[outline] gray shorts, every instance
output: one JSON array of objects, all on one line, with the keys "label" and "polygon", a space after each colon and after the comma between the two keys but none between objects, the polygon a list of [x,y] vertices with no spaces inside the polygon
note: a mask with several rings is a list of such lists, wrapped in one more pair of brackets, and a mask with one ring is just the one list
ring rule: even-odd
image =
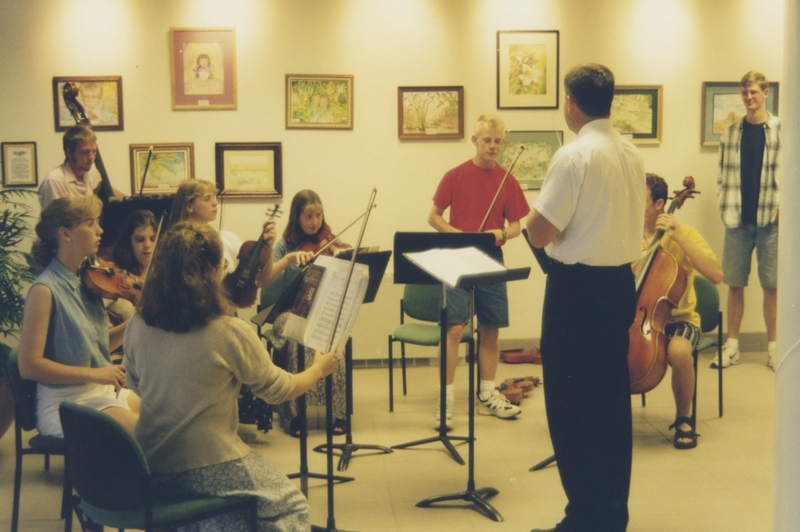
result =
[{"label": "gray shorts", "polygon": [[723,282],[729,286],[740,287],[747,286],[751,268],[752,252],[755,247],[758,266],[758,273],[761,286],[766,289],[776,288],[777,282],[778,222],[762,227],[757,227],[751,224],[745,224],[737,228],[726,228],[725,233],[723,252]]}]

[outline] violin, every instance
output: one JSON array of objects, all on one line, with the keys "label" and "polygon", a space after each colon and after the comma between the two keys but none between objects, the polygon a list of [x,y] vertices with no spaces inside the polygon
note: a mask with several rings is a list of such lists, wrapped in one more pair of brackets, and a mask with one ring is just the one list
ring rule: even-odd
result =
[{"label": "violin", "polygon": [[[247,241],[242,244],[237,257],[238,263],[236,270],[225,277],[223,284],[232,303],[239,308],[251,307],[255,301],[258,288],[255,283],[256,273],[262,270],[271,259],[271,249],[264,246],[263,234],[259,237],[256,241]],[[280,212],[279,205],[275,204],[271,212],[267,213],[268,221],[278,217]]]},{"label": "violin", "polygon": [[331,247],[338,249],[350,249],[349,245],[337,241],[338,235],[333,235],[332,231],[326,226],[316,235],[315,235],[300,246],[299,251],[310,252],[316,252],[321,250],[321,254],[333,256],[335,252],[331,251]]},{"label": "violin", "polygon": [[105,299],[117,299],[121,297],[130,301],[136,303],[140,297],[144,282],[143,278],[116,267],[111,262],[94,255],[86,258],[81,267],[81,278],[84,284],[95,294]]},{"label": "violin", "polygon": [[[671,310],[676,307],[688,286],[688,271],[674,257],[661,248],[660,241],[665,231],[658,229],[644,257],[635,268],[635,283],[637,295],[637,303],[635,319],[629,330],[629,342],[628,361],[632,394],[644,393],[656,387],[665,375],[668,361],[667,356],[667,338],[664,331],[666,320]],[[684,189],[677,192],[667,211],[670,215],[696,193],[694,180],[690,175],[683,179]]]},{"label": "violin", "polygon": [[[66,106],[72,115],[77,124],[85,126],[91,129],[91,123],[87,116],[81,103],[77,101],[78,88],[72,82],[68,82],[64,84],[62,92],[63,98]],[[99,148],[96,153],[94,164],[101,176],[101,184],[98,192],[98,196],[102,201],[105,206],[114,194],[114,192],[102,159]]]}]

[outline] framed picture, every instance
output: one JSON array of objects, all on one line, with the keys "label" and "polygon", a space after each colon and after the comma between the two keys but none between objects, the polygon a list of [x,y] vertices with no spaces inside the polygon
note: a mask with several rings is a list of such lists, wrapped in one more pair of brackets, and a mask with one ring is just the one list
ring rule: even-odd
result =
[{"label": "framed picture", "polygon": [[37,165],[36,142],[4,142],[1,144],[2,154],[2,175],[4,187],[17,186],[38,186],[38,180]]},{"label": "framed picture", "polygon": [[[702,89],[702,107],[701,146],[718,146],[722,134],[728,126],[741,120],[746,113],[740,92],[740,82],[704,82]],[[779,98],[779,83],[773,82],[768,85],[769,92],[765,104],[767,111],[773,115],[777,115]]]},{"label": "framed picture", "polygon": [[619,133],[628,137],[635,144],[660,144],[662,135],[663,85],[639,85],[621,86],[617,85],[615,89],[610,118],[613,126]]},{"label": "framed picture", "polygon": [[286,74],[286,129],[353,129],[353,75],[310,75]]},{"label": "framed picture", "polygon": [[555,30],[548,31],[497,31],[497,109],[557,109],[559,105],[559,32]]},{"label": "framed picture", "polygon": [[464,139],[464,97],[463,86],[442,86],[440,87],[398,87],[398,139]]},{"label": "framed picture", "polygon": [[221,195],[237,197],[282,197],[282,148],[281,143],[215,143],[216,165],[216,182]]},{"label": "framed picture", "polygon": [[517,179],[523,190],[536,190],[540,189],[549,166],[550,161],[555,153],[563,145],[563,131],[508,131],[505,136],[503,146],[497,160],[500,165],[507,170],[513,166],[511,172]]},{"label": "framed picture", "polygon": [[[56,131],[65,131],[69,128],[87,119],[94,131],[122,131],[124,126],[123,113],[122,84],[121,76],[99,76],[85,77],[73,76],[71,77],[54,77],[52,81],[55,127]],[[64,87],[69,82],[72,87],[72,97],[76,105],[72,106],[72,111],[64,99]]]},{"label": "framed picture", "polygon": [[177,110],[237,109],[237,94],[235,32],[234,28],[170,28],[171,55],[172,109]]},{"label": "framed picture", "polygon": [[131,188],[133,195],[144,194],[166,194],[176,192],[181,182],[187,179],[194,178],[194,153],[193,143],[167,143],[163,144],[130,144]]}]

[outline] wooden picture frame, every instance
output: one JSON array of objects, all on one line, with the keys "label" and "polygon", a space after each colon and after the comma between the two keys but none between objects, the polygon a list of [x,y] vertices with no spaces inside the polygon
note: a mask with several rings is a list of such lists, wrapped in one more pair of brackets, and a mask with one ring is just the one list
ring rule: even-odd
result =
[{"label": "wooden picture frame", "polygon": [[36,142],[31,141],[29,142],[1,142],[0,149],[2,153],[2,181],[3,187],[27,186],[38,186],[37,157]]},{"label": "wooden picture frame", "polygon": [[286,74],[286,80],[285,125],[286,129],[353,129],[354,83],[354,75],[318,75]]},{"label": "wooden picture frame", "polygon": [[[740,121],[746,113],[741,97],[740,82],[703,82],[702,91],[701,143],[703,147],[718,146],[722,135],[726,128],[733,123]],[[768,86],[769,93],[765,101],[766,110],[773,115],[777,115],[779,99],[779,82],[770,82]]]},{"label": "wooden picture frame", "polygon": [[77,91],[76,101],[83,107],[84,113],[94,131],[122,131],[124,127],[122,76],[65,76],[52,78],[55,131],[60,132],[65,131],[78,123],[64,101],[63,91],[65,83],[72,83]]},{"label": "wooden picture frame", "polygon": [[172,110],[196,110],[237,109],[237,99],[236,36],[234,28],[173,28],[169,30],[172,104]]},{"label": "wooden picture frame", "polygon": [[[132,195],[147,194],[167,194],[176,192],[180,184],[184,181],[195,177],[194,164],[194,143],[161,143],[159,144],[130,144],[131,191]],[[147,173],[144,183],[144,188],[142,192],[142,181],[146,169]]]},{"label": "wooden picture frame", "polygon": [[464,139],[464,86],[430,86],[428,87],[398,87],[398,139],[430,140],[441,139]]},{"label": "wooden picture frame", "polygon": [[610,119],[613,126],[619,133],[627,137],[635,144],[660,144],[662,139],[663,89],[663,85],[616,85],[612,105]]},{"label": "wooden picture frame", "polygon": [[247,143],[215,143],[216,181],[220,195],[232,197],[261,197],[278,198],[282,197],[282,146],[280,142],[272,143],[262,142],[258,143],[251,142]]},{"label": "wooden picture frame", "polygon": [[555,30],[545,31],[497,31],[497,109],[557,109],[559,105],[559,31]]},{"label": "wooden picture frame", "polygon": [[[502,149],[498,155],[497,161],[504,169],[508,170],[517,158],[517,161],[511,172],[524,190],[536,190],[540,189],[547,172],[551,160],[556,151],[563,145],[563,131],[555,130],[553,131],[512,131],[506,132]],[[520,153],[522,146],[524,150]]]}]

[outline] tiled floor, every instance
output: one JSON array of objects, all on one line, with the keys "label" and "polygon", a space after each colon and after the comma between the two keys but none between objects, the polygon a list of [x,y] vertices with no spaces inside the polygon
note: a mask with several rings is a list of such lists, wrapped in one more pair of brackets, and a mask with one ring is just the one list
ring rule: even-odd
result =
[{"label": "tiled floor", "polygon": [[[701,359],[698,415],[700,443],[694,451],[673,450],[667,428],[675,416],[668,377],[647,396],[647,407],[642,407],[638,396],[632,398],[634,421],[634,455],[629,532],[691,531],[696,532],[769,531],[772,520],[774,374],[764,366],[765,353],[746,353],[740,365],[725,370],[725,417],[717,417],[716,372],[708,368],[709,354]],[[357,480],[335,486],[333,522],[328,519],[325,481],[308,480],[313,524],[330,529],[368,532],[415,531],[527,531],[534,527],[550,527],[562,516],[565,499],[555,465],[533,473],[528,468],[551,454],[541,388],[522,401],[523,413],[515,422],[480,416],[476,419],[475,488],[494,487],[500,493],[489,500],[505,521],[492,521],[470,504],[458,501],[418,509],[415,504],[428,497],[466,491],[469,467],[456,464],[439,441],[387,454],[374,454],[364,449],[355,452],[346,473]],[[409,369],[409,395],[403,397],[398,389],[394,413],[388,413],[386,369],[361,369],[354,372],[355,408],[353,440],[356,444],[394,445],[436,435],[431,428],[438,378],[434,367]],[[39,458],[27,458],[24,472],[20,531],[27,532],[63,531],[63,523],[57,517],[64,462],[55,457],[50,473],[44,473]],[[276,430],[264,435],[244,426],[241,434],[253,447],[289,474],[299,470],[298,441]],[[10,522],[14,455],[12,429],[0,441],[0,529],[7,530]],[[457,374],[463,385],[457,390],[456,435],[467,435],[466,370],[463,366]],[[541,375],[541,366],[500,364],[499,377]],[[308,458],[311,473],[326,472],[325,455],[312,452]],[[325,442],[321,431],[311,432],[309,448]],[[468,457],[467,444],[456,441],[456,448],[465,461]]]}]

